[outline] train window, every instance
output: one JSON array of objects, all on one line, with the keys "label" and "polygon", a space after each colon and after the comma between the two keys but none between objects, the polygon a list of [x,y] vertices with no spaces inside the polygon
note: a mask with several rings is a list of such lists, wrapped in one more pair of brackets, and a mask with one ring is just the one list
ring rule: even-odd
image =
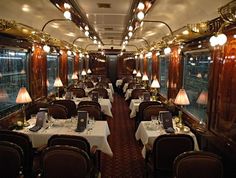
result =
[{"label": "train window", "polygon": [[74,56],[68,56],[68,83],[69,85],[73,83],[72,77],[73,73],[74,65]]},{"label": "train window", "polygon": [[167,97],[168,87],[167,89],[168,77],[168,73],[169,61],[169,57],[164,55],[160,55],[159,57],[160,63],[159,67],[160,66],[159,70],[160,72],[160,78],[159,80],[161,88],[160,89],[160,94],[164,96],[165,97]]},{"label": "train window", "polygon": [[189,51],[184,53],[184,73],[183,75],[184,87],[188,95],[190,101],[190,105],[188,105],[185,109],[196,118],[202,123],[206,123],[207,116],[206,111],[208,96],[208,74],[211,62],[211,55],[209,50],[201,50]]},{"label": "train window", "polygon": [[49,95],[53,93],[56,93],[56,89],[53,85],[56,78],[59,74],[59,58],[58,54],[48,54],[47,57],[47,87],[48,93]]},{"label": "train window", "polygon": [[27,65],[28,53],[21,50],[12,49],[8,49],[4,48],[6,49],[0,49],[0,118],[1,118],[15,111],[20,108],[20,105],[16,104],[16,102],[15,101],[20,87],[24,86],[28,87],[27,76]]}]

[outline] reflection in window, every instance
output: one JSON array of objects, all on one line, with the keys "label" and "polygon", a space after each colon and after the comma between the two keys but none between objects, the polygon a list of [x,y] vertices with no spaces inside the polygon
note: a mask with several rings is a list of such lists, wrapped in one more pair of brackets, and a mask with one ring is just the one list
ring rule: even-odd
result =
[{"label": "reflection in window", "polygon": [[20,51],[16,51],[8,49],[0,49],[0,118],[1,118],[12,112],[17,110],[17,109],[21,107],[15,102],[19,89],[23,86],[28,86],[27,79],[27,63],[28,55],[26,52]]},{"label": "reflection in window", "polygon": [[167,93],[168,89],[167,87],[168,83],[168,74],[169,60],[169,56],[161,55],[159,56],[160,64],[160,79],[159,79],[160,81],[159,82],[161,87],[160,90],[160,94],[166,97],[167,97]]},{"label": "reflection in window", "polygon": [[48,95],[53,94],[51,93],[56,93],[56,89],[53,85],[55,80],[59,73],[58,74],[59,66],[59,58],[57,54],[49,54],[51,55],[47,55],[47,83]]},{"label": "reflection in window", "polygon": [[184,87],[188,95],[191,104],[186,107],[186,110],[192,114],[202,122],[206,123],[206,109],[208,97],[208,74],[211,61],[210,52],[207,50],[200,50],[196,51],[186,52],[184,56]]},{"label": "reflection in window", "polygon": [[69,85],[73,83],[72,77],[73,73],[74,65],[74,56],[68,56],[68,83]]}]

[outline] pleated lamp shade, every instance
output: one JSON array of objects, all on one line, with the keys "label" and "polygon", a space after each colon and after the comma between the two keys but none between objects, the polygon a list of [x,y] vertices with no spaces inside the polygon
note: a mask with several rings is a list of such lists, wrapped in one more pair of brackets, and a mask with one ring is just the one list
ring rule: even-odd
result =
[{"label": "pleated lamp shade", "polygon": [[22,104],[31,102],[32,100],[26,88],[25,87],[21,87],[19,91],[16,99],[16,103]]},{"label": "pleated lamp shade", "polygon": [[63,84],[60,78],[58,76],[55,80],[54,85],[54,87],[63,87]]},{"label": "pleated lamp shade", "polygon": [[180,105],[189,105],[190,103],[186,92],[185,89],[180,89],[178,93],[174,102],[175,104]]}]

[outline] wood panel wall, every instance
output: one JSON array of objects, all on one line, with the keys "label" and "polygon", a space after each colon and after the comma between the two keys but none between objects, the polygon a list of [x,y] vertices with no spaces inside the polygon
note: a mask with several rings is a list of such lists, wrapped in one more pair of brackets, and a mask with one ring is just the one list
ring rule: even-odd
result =
[{"label": "wood panel wall", "polygon": [[59,76],[64,86],[67,86],[68,84],[68,60],[67,51],[63,50],[62,51],[62,52],[59,58]]},{"label": "wood panel wall", "polygon": [[43,50],[41,46],[37,45],[35,45],[35,49],[30,60],[30,67],[29,74],[29,79],[30,93],[33,100],[35,100],[38,98],[44,97],[47,96],[47,87],[46,83],[47,79],[47,59],[46,54]]},{"label": "wood panel wall", "polygon": [[181,57],[178,53],[178,46],[172,47],[172,51],[170,55],[170,60],[168,72],[169,79],[168,88],[168,98],[175,98],[179,90],[182,86],[183,78],[183,63],[181,59]]},{"label": "wood panel wall", "polygon": [[135,58],[130,55],[122,55],[117,58],[118,62],[117,60],[117,78],[121,78],[123,76],[128,75],[132,75],[133,70],[136,69],[137,69],[136,62],[138,62],[138,60],[134,59]]},{"label": "wood panel wall", "polygon": [[156,55],[156,51],[152,53],[152,79],[156,77],[160,82],[159,78],[160,80],[159,75],[160,75],[159,72],[159,59]]}]

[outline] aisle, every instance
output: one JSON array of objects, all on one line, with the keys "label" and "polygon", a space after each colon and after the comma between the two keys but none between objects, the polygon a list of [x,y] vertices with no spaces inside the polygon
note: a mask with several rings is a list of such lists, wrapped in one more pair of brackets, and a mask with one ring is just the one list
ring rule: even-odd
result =
[{"label": "aisle", "polygon": [[114,101],[112,110],[113,114],[113,118],[108,120],[109,126],[111,133],[108,139],[109,143],[114,154],[112,158],[106,155],[102,154],[101,159],[101,168],[102,178],[139,178],[143,177],[144,173],[144,161],[141,155],[141,150],[142,148],[135,139],[134,135],[134,120],[129,118],[129,110],[128,105],[124,98],[116,94],[114,96]]}]

